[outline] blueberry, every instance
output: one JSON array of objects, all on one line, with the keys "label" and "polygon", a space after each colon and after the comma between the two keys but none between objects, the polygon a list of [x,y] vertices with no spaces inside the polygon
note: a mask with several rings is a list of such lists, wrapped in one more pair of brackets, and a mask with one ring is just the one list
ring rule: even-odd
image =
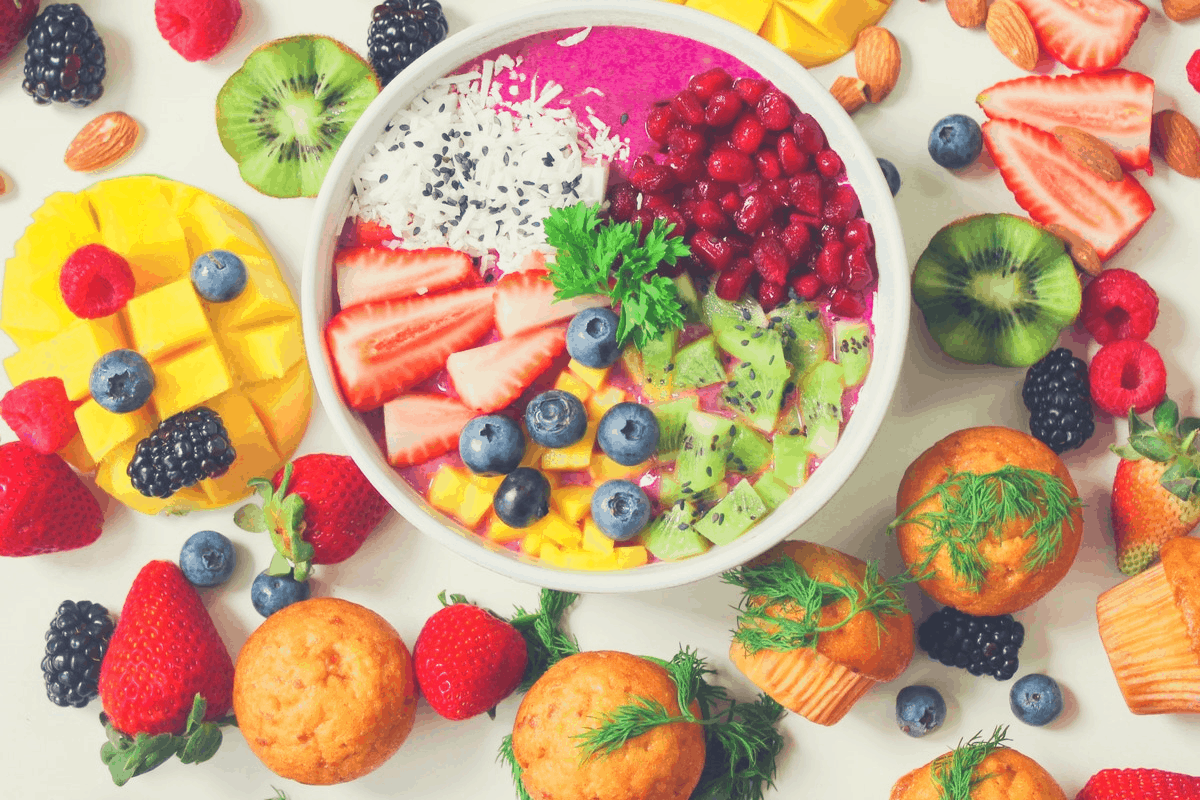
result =
[{"label": "blueberry", "polygon": [[901,187],[901,179],[898,171],[894,164],[888,160],[883,158],[877,159],[893,197],[897,195]]},{"label": "blueberry", "polygon": [[980,155],[982,148],[982,136],[980,127],[975,120],[964,115],[954,114],[941,119],[932,129],[928,143],[929,153],[935,162],[948,169],[960,169],[973,163]]},{"label": "blueberry", "polygon": [[502,522],[514,528],[524,528],[545,517],[549,511],[550,486],[546,477],[536,470],[528,467],[518,467],[508,474],[501,483],[494,496],[493,509]]},{"label": "blueberry", "polygon": [[936,689],[925,685],[913,685],[901,689],[896,698],[896,721],[902,731],[911,737],[919,738],[939,728],[945,720],[947,710],[944,699]]},{"label": "blueberry", "polygon": [[236,555],[230,540],[220,533],[208,529],[194,534],[187,539],[181,550],[179,563],[184,576],[194,585],[204,587],[215,586],[224,582],[231,576],[236,564]]},{"label": "blueberry", "polygon": [[114,413],[130,413],[142,407],[149,399],[155,387],[155,377],[150,365],[142,355],[130,349],[117,349],[109,352],[99,358],[93,366],[89,381],[89,388],[92,398],[102,407]]},{"label": "blueberry", "polygon": [[624,541],[633,537],[647,525],[650,515],[650,503],[645,493],[637,484],[624,480],[610,480],[600,485],[593,494],[591,502],[591,512],[593,521],[605,535],[616,541]]},{"label": "blueberry", "polygon": [[554,389],[535,396],[526,407],[525,416],[526,427],[530,436],[537,444],[551,448],[560,448],[567,447],[577,442],[584,436],[587,426],[587,417],[585,409],[579,398],[565,391]]},{"label": "blueberry", "polygon": [[213,250],[200,255],[191,266],[191,280],[198,294],[205,300],[216,303],[230,301],[239,296],[244,289],[247,282],[247,272],[244,264],[238,256],[226,250]]},{"label": "blueberry", "polygon": [[519,425],[511,419],[502,415],[488,415],[474,418],[465,425],[459,437],[459,453],[464,463],[472,472],[482,475],[497,475],[510,473],[518,466],[525,453],[525,439]]},{"label": "blueberry", "polygon": [[649,408],[638,403],[624,402],[614,406],[603,415],[597,430],[597,442],[608,457],[622,465],[631,466],[644,462],[654,453],[658,443],[660,432],[657,419]]},{"label": "blueberry", "polygon": [[1017,719],[1032,726],[1044,726],[1055,720],[1063,710],[1063,697],[1060,687],[1054,679],[1042,674],[1029,674],[1019,679],[1010,689],[1010,706]]},{"label": "blueberry", "polygon": [[606,368],[615,362],[620,353],[620,348],[617,343],[618,316],[608,308],[593,308],[579,312],[572,319],[567,330],[567,349],[572,358],[585,366],[595,368]]},{"label": "blueberry", "polygon": [[251,599],[255,608],[262,616],[267,617],[289,605],[308,599],[310,594],[310,587],[307,581],[296,581],[290,574],[273,576],[264,571],[254,578],[251,589]]}]

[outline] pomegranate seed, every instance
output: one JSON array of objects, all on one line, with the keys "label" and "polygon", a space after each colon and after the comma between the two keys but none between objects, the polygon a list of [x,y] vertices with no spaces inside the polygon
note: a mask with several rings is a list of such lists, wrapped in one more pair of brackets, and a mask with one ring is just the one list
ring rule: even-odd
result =
[{"label": "pomegranate seed", "polygon": [[868,287],[875,279],[874,272],[869,262],[865,246],[861,245],[850,250],[845,260],[845,265],[840,283],[844,287],[853,291],[859,291]]},{"label": "pomegranate seed", "polygon": [[755,107],[756,114],[766,129],[776,131],[785,130],[792,122],[792,114],[788,99],[779,91],[772,89],[763,93]]},{"label": "pomegranate seed", "polygon": [[812,246],[812,235],[807,225],[795,222],[791,222],[781,231],[779,238],[792,262],[799,262],[808,254]]},{"label": "pomegranate seed", "polygon": [[730,137],[731,142],[736,149],[748,154],[756,153],[762,143],[765,130],[755,115],[748,111],[741,114],[734,124]]},{"label": "pomegranate seed", "polygon": [[806,173],[790,178],[790,197],[792,205],[799,211],[814,216],[820,215],[823,205],[823,188],[819,176],[814,173]]},{"label": "pomegranate seed", "polygon": [[822,245],[831,242],[841,242],[841,235],[838,228],[832,225],[826,224],[821,226],[820,230],[820,234],[822,241]]},{"label": "pomegranate seed", "polygon": [[738,186],[738,192],[743,199],[749,195],[763,189],[764,182],[759,177],[755,177],[750,180]]},{"label": "pomegranate seed", "polygon": [[724,89],[714,93],[708,101],[705,110],[705,122],[712,127],[723,127],[733,124],[743,109],[743,101],[737,93],[731,89]]},{"label": "pomegranate seed", "polygon": [[684,235],[687,229],[687,221],[683,214],[678,208],[672,207],[660,207],[651,209],[655,217],[673,226],[672,235]]},{"label": "pomegranate seed", "polygon": [[666,166],[651,162],[650,164],[636,168],[629,175],[630,182],[638,189],[645,194],[660,193],[674,186],[676,182],[674,173]]},{"label": "pomegranate seed", "polygon": [[630,165],[630,172],[652,165],[656,163],[653,158],[649,153],[644,153],[635,158]]},{"label": "pomegranate seed", "polygon": [[800,146],[794,134],[789,132],[780,135],[777,142],[776,149],[778,160],[785,174],[792,176],[801,172],[809,166],[809,155]]},{"label": "pomegranate seed", "polygon": [[818,217],[806,214],[793,213],[788,220],[792,223],[807,225],[810,229],[817,229],[821,227],[821,223]]},{"label": "pomegranate seed", "polygon": [[704,163],[700,154],[696,153],[687,154],[679,153],[669,153],[666,158],[665,165],[674,175],[679,182],[689,184],[705,174]]},{"label": "pomegranate seed", "polygon": [[666,143],[668,133],[680,119],[675,111],[668,105],[655,105],[649,112],[646,123],[647,135],[654,141],[660,144]]},{"label": "pomegranate seed", "polygon": [[863,316],[866,310],[865,303],[860,294],[840,287],[836,287],[830,290],[830,310],[840,316],[854,318]]},{"label": "pomegranate seed", "polygon": [[681,274],[688,269],[690,260],[685,258],[679,258],[673,265],[663,260],[654,271],[669,278],[673,278]]},{"label": "pomegranate seed", "polygon": [[753,275],[755,270],[753,262],[748,258],[743,257],[736,260],[731,268],[722,272],[717,280],[715,290],[719,298],[728,301],[735,301],[740,297],[749,279]]},{"label": "pomegranate seed", "polygon": [[863,245],[869,253],[874,250],[875,244],[870,224],[863,217],[858,217],[848,222],[842,233],[842,240],[848,247],[852,248]]},{"label": "pomegranate seed", "polygon": [[790,185],[787,180],[780,178],[778,179],[766,181],[764,187],[770,197],[778,205],[786,205],[789,201],[790,189]]},{"label": "pomegranate seed", "polygon": [[734,223],[738,230],[752,235],[759,231],[768,221],[776,206],[765,191],[757,191],[747,195],[741,207],[734,215]]},{"label": "pomegranate seed", "polygon": [[768,83],[764,80],[751,78],[740,78],[733,83],[733,88],[746,103],[750,105],[756,105],[768,87]]},{"label": "pomegranate seed", "polygon": [[728,184],[717,181],[702,179],[696,181],[693,185],[695,189],[695,198],[699,200],[704,200],[709,199],[716,200],[726,193],[734,190],[734,188]]},{"label": "pomegranate seed", "polygon": [[769,180],[773,180],[781,177],[783,170],[779,159],[775,153],[770,150],[764,149],[755,154],[755,159],[759,175],[763,178]]},{"label": "pomegranate seed", "polygon": [[724,271],[733,260],[733,247],[726,241],[709,232],[701,230],[692,235],[689,241],[690,247],[697,262],[711,270]]},{"label": "pomegranate seed", "polygon": [[739,184],[749,180],[754,174],[753,164],[746,154],[738,150],[730,149],[726,150],[719,150],[711,154],[707,162],[707,171],[713,179]]},{"label": "pomegranate seed", "polygon": [[642,197],[641,208],[653,211],[662,208],[671,208],[675,206],[675,200],[671,195],[664,193],[644,193]]},{"label": "pomegranate seed", "polygon": [[823,287],[821,280],[815,273],[808,273],[793,280],[791,286],[799,300],[812,300],[818,295]]},{"label": "pomegranate seed", "polygon": [[705,122],[704,109],[699,97],[692,91],[685,89],[677,94],[670,102],[670,106],[681,120],[690,124],[699,125]]},{"label": "pomegranate seed", "polygon": [[804,113],[798,113],[792,125],[792,130],[800,146],[809,154],[814,155],[824,149],[826,141],[822,128],[816,120],[811,115]]},{"label": "pomegranate seed", "polygon": [[832,195],[822,209],[821,215],[823,221],[840,227],[845,225],[860,213],[860,202],[854,189],[848,184],[840,184],[834,190]]},{"label": "pomegranate seed", "polygon": [[667,142],[668,151],[683,154],[695,154],[703,151],[707,143],[703,134],[679,127],[670,130],[667,135]]},{"label": "pomegranate seed", "polygon": [[741,207],[742,199],[741,195],[736,191],[730,191],[719,197],[717,203],[726,214],[733,214]]},{"label": "pomegranate seed", "polygon": [[638,192],[630,183],[624,183],[615,187],[610,194],[610,216],[618,222],[625,222],[630,221],[637,210],[637,204]]},{"label": "pomegranate seed", "polygon": [[790,268],[790,264],[783,246],[778,239],[761,237],[755,241],[751,251],[751,258],[755,266],[756,271],[763,277],[764,281],[780,284],[784,283]]},{"label": "pomegranate seed", "polygon": [[632,221],[636,226],[640,226],[639,231],[639,243],[643,243],[653,224],[654,217],[653,212],[649,209],[644,207],[636,212]]},{"label": "pomegranate seed", "polygon": [[715,200],[700,200],[695,205],[692,215],[692,220],[700,229],[717,234],[725,233],[730,228],[730,220]]},{"label": "pomegranate seed", "polygon": [[700,100],[706,102],[717,91],[729,89],[733,84],[732,78],[724,69],[717,67],[694,76],[689,80],[688,89],[695,93]]},{"label": "pomegranate seed", "polygon": [[773,309],[786,299],[787,293],[784,284],[772,282],[764,279],[760,284],[757,291],[757,298],[764,311],[769,311]]},{"label": "pomegranate seed", "polygon": [[830,149],[824,149],[816,154],[815,159],[818,172],[823,176],[827,178],[832,178],[839,174],[843,169],[843,161],[837,153]]},{"label": "pomegranate seed", "polygon": [[753,237],[734,230],[724,238],[732,250],[734,257],[743,256],[748,256],[755,241]]},{"label": "pomegranate seed", "polygon": [[815,272],[824,284],[828,286],[835,286],[839,284],[843,273],[846,250],[845,246],[839,241],[826,242],[815,260],[813,266]]}]

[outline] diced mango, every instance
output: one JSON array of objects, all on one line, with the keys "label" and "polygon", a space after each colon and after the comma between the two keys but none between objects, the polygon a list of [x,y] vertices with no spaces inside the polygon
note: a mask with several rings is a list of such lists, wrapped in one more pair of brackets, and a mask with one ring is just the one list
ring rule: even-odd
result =
[{"label": "diced mango", "polygon": [[181,279],[131,299],[126,306],[125,313],[134,347],[151,362],[211,337],[212,333],[200,299],[189,279]]},{"label": "diced mango", "polygon": [[534,557],[538,557],[544,540],[540,533],[532,532],[525,535],[521,540],[520,548],[523,553]]},{"label": "diced mango", "polygon": [[530,534],[529,528],[513,528],[502,521],[497,517],[493,516],[489,524],[487,531],[487,538],[495,542],[504,544],[522,539]]},{"label": "diced mango", "polygon": [[563,566],[570,569],[597,571],[614,570],[618,568],[617,558],[614,553],[599,553],[583,551],[564,552],[563,559]]},{"label": "diced mango", "polygon": [[477,475],[472,473],[468,473],[468,480],[474,485],[492,495],[497,491],[504,479],[504,475],[493,476]]},{"label": "diced mango", "polygon": [[216,249],[227,250],[243,257],[250,255],[264,257],[270,256],[249,220],[236,209],[212,195],[196,191],[178,193],[172,198],[187,242],[190,263],[203,253]]},{"label": "diced mango", "polygon": [[648,561],[648,552],[645,547],[638,545],[629,545],[615,548],[614,552],[617,558],[618,569],[624,569],[645,565]]},{"label": "diced mango", "polygon": [[598,452],[593,454],[592,460],[589,466],[589,472],[596,484],[611,480],[629,480],[641,474],[645,469],[644,465],[624,466],[614,461],[605,454]]},{"label": "diced mango", "polygon": [[89,397],[89,377],[95,362],[104,354],[127,346],[117,316],[112,316],[94,320],[78,320],[56,336],[42,343],[27,346],[4,361],[4,367],[14,386],[34,378],[57,376],[63,380],[67,395],[73,402]]},{"label": "diced mango", "polygon": [[772,5],[772,0],[687,0],[685,6],[708,12],[730,21],[754,33],[758,31]]},{"label": "diced mango", "polygon": [[136,441],[150,434],[154,429],[155,423],[145,407],[130,413],[120,414],[114,413],[102,407],[92,399],[88,399],[75,409],[75,417],[85,446],[93,461],[99,462],[118,445],[130,440]]},{"label": "diced mango", "polygon": [[851,42],[831,39],[789,8],[777,3],[772,8],[759,32],[760,36],[775,45],[805,67],[815,67],[835,60],[850,49]]},{"label": "diced mango", "polygon": [[550,511],[547,515],[532,526],[539,533],[546,539],[555,543],[565,549],[578,549],[582,539],[582,533],[579,526],[564,519],[554,511]]},{"label": "diced mango", "polygon": [[215,328],[223,330],[250,327],[277,320],[295,318],[298,314],[287,287],[283,282],[273,262],[265,258],[247,255],[242,259],[247,269],[247,283],[242,293],[232,300],[222,303],[206,303]]},{"label": "diced mango", "polygon": [[881,0],[779,0],[778,4],[795,13],[826,38],[844,44],[847,50],[853,46],[859,32],[864,28],[877,22],[889,9],[888,3]]},{"label": "diced mango", "polygon": [[562,567],[567,567],[566,560],[567,552],[551,541],[543,541],[539,553],[539,558],[553,566]]},{"label": "diced mango", "polygon": [[218,340],[229,359],[229,366],[242,383],[250,384],[283,377],[298,362],[305,357],[299,319],[291,319],[244,331],[218,331]]},{"label": "diced mango", "polygon": [[626,393],[618,387],[610,386],[598,391],[589,398],[585,405],[590,419],[598,421],[612,407],[626,400]]},{"label": "diced mango", "polygon": [[540,460],[547,449],[540,446],[527,439],[527,443],[525,453],[521,461],[519,466],[537,468],[540,464]]},{"label": "diced mango", "polygon": [[220,416],[236,449],[236,457],[228,472],[218,478],[208,479],[201,482],[204,491],[214,505],[224,505],[245,496],[248,481],[252,478],[271,478],[285,460],[275,449],[253,407],[247,398],[235,392],[228,392],[204,403]]},{"label": "diced mango", "polygon": [[294,366],[290,374],[283,379],[255,385],[244,390],[266,427],[277,452],[292,453],[297,449],[305,432],[313,401],[312,382],[306,359]]},{"label": "diced mango", "polygon": [[[233,385],[232,378],[216,345],[208,344],[184,355],[154,364],[155,386],[152,399],[159,416],[163,419],[203,403],[229,390]],[[253,409],[249,407],[249,413],[256,418]]]},{"label": "diced mango", "polygon": [[427,494],[430,504],[442,511],[448,513],[454,513],[458,508],[468,484],[466,476],[463,472],[443,463],[437,470],[431,480]]},{"label": "diced mango", "polygon": [[612,553],[614,549],[614,540],[604,534],[590,517],[583,522],[582,550],[604,554]]},{"label": "diced mango", "polygon": [[104,244],[127,259],[134,274],[137,294],[189,276],[191,262],[183,229],[163,190],[163,179],[146,176],[122,180],[104,181],[94,185],[86,191],[95,211]]},{"label": "diced mango", "polygon": [[610,371],[611,367],[599,368],[593,368],[585,366],[574,359],[571,359],[568,364],[568,370],[576,376],[584,383],[592,389],[598,391],[604,383]]},{"label": "diced mango", "polygon": [[582,485],[573,485],[563,487],[553,492],[551,496],[551,500],[565,519],[573,523],[579,523],[590,511],[591,498],[594,492],[594,487]]},{"label": "diced mango", "polygon": [[596,421],[589,421],[584,436],[576,443],[567,447],[548,449],[543,455],[540,462],[542,470],[551,471],[583,470],[588,468],[594,448],[598,425]]},{"label": "diced mango", "polygon": [[88,452],[81,435],[76,434],[67,445],[58,451],[58,455],[78,471],[82,473],[90,473],[96,469],[96,462]]},{"label": "diced mango", "polygon": [[458,509],[454,512],[467,527],[474,528],[492,508],[494,492],[484,489],[469,480],[465,486]]},{"label": "diced mango", "polygon": [[571,394],[578,398],[581,402],[585,402],[592,393],[588,385],[577,377],[569,372],[563,370],[559,375],[554,385],[554,388]]}]

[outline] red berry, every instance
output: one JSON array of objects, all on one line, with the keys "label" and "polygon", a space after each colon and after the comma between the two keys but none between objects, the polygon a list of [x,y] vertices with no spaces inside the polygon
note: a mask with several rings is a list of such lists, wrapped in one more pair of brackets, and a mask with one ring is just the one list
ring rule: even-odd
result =
[{"label": "red berry", "polygon": [[669,225],[674,226],[671,230],[671,235],[683,235],[687,229],[687,220],[681,211],[674,207],[662,207],[652,210],[655,217],[662,220]]},{"label": "red berry", "polygon": [[74,406],[68,398],[63,381],[58,376],[28,380],[8,392],[0,400],[0,416],[20,439],[41,454],[51,454],[65,447],[79,431],[74,415]]},{"label": "red berry", "polygon": [[730,228],[730,221],[728,217],[715,200],[702,200],[697,202],[692,212],[692,221],[703,230],[718,234],[725,233]]},{"label": "red berry", "polygon": [[741,207],[734,215],[734,223],[738,230],[752,235],[759,231],[769,219],[774,210],[775,204],[765,191],[758,191],[750,194],[746,197]]},{"label": "red berry", "polygon": [[[292,461],[292,474],[285,491],[285,496],[297,495],[303,502],[303,539],[313,546],[312,564],[338,564],[353,556],[392,508],[367,479],[355,462],[349,456],[311,452]],[[279,470],[273,477],[272,485],[279,491],[287,468]]]},{"label": "red berry", "polygon": [[800,212],[816,217],[822,213],[824,192],[820,177],[815,173],[807,173],[791,177],[790,182],[790,197],[792,205]]},{"label": "red berry", "polygon": [[703,104],[695,92],[685,89],[677,94],[670,102],[671,107],[681,120],[690,124],[699,125],[705,123],[705,114]]},{"label": "red berry", "polygon": [[1128,339],[1145,340],[1156,325],[1159,308],[1159,297],[1143,278],[1128,270],[1115,268],[1105,270],[1086,287],[1083,293],[1080,321],[1095,340],[1103,345],[1111,341]]},{"label": "red berry", "polygon": [[744,105],[740,96],[731,89],[716,91],[709,100],[705,108],[705,122],[712,127],[723,127],[733,124],[742,111]]},{"label": "red berry", "polygon": [[790,189],[790,185],[787,180],[780,178],[778,179],[766,181],[763,187],[772,200],[778,205],[786,205],[789,203]]},{"label": "red berry", "polygon": [[821,215],[823,221],[840,227],[845,225],[859,214],[861,208],[859,200],[855,191],[849,184],[839,184],[834,190],[832,195],[822,208]]},{"label": "red berry", "polygon": [[715,287],[716,295],[726,301],[735,301],[740,297],[751,275],[753,275],[755,270],[753,262],[748,258],[743,257],[736,260],[731,268],[722,272],[718,278]]},{"label": "red berry", "polygon": [[668,151],[683,154],[693,154],[701,152],[707,144],[704,134],[679,127],[670,130],[667,135],[667,143]]},{"label": "red berry", "polygon": [[737,184],[741,184],[753,177],[754,169],[749,156],[738,150],[730,149],[715,152],[710,155],[707,164],[707,171],[713,179]]},{"label": "red berry", "polygon": [[786,251],[778,239],[767,237],[760,237],[754,244],[751,251],[751,258],[758,273],[763,277],[764,281],[781,285],[785,283],[790,266]]},{"label": "red berry", "polygon": [[155,0],[155,17],[158,30],[165,40],[188,61],[192,62],[210,59],[221,51],[229,41],[242,14],[242,8],[238,0]]},{"label": "red berry", "polygon": [[826,141],[823,130],[817,121],[811,115],[804,113],[798,113],[792,125],[792,130],[802,148],[810,154],[814,155],[824,149]]},{"label": "red berry", "polygon": [[729,89],[733,84],[731,76],[722,68],[716,67],[694,76],[689,80],[688,89],[695,93],[700,100],[706,102],[718,91]]},{"label": "red berry", "polygon": [[801,149],[795,135],[789,132],[780,135],[776,144],[776,151],[780,165],[786,175],[791,176],[798,174],[807,168],[809,164],[809,155]]},{"label": "red berry", "polygon": [[630,221],[637,210],[638,192],[630,183],[622,183],[610,191],[610,217],[619,222]]},{"label": "red berry", "polygon": [[762,143],[765,130],[758,118],[751,112],[747,111],[741,114],[735,122],[730,137],[731,142],[736,149],[748,154],[756,153]]},{"label": "red berry", "polygon": [[755,160],[758,172],[761,177],[768,180],[773,180],[779,178],[783,173],[783,168],[778,157],[774,151],[764,149],[755,154]]},{"label": "red berry", "polygon": [[660,144],[666,143],[669,131],[675,126],[679,118],[670,105],[664,105],[653,106],[648,114],[646,125],[647,135],[654,141]]},{"label": "red berry", "polygon": [[702,179],[693,182],[695,200],[717,200],[726,193],[733,191],[734,187],[723,182],[706,179]]},{"label": "red berry", "polygon": [[823,287],[823,283],[815,273],[808,273],[793,280],[791,286],[797,297],[801,300],[812,300],[818,295]]},{"label": "red berry", "polygon": [[730,243],[706,231],[697,231],[689,241],[689,245],[697,262],[713,271],[724,271],[733,260],[733,248]]},{"label": "red berry", "polygon": [[665,165],[674,175],[676,180],[681,183],[689,184],[705,174],[705,166],[701,155],[697,153],[669,153],[665,160]]},{"label": "red berry", "polygon": [[629,178],[630,182],[640,191],[644,193],[660,193],[674,186],[676,182],[675,174],[667,166],[653,163],[638,167],[631,171]]},{"label": "red berry", "polygon": [[1144,341],[1132,340],[1119,340],[1103,345],[1093,358],[1089,367],[1089,379],[1092,399],[1098,408],[1114,416],[1125,416],[1131,407],[1138,413],[1143,413],[1157,406],[1166,395],[1166,372],[1161,356],[1155,348]]},{"label": "red berry", "polygon": [[64,264],[59,276],[59,286],[65,305],[79,318],[94,319],[111,315],[120,310],[134,294],[135,280],[129,264],[125,258],[100,244],[88,244],[74,251]]},{"label": "red berry", "polygon": [[790,104],[787,98],[779,90],[770,89],[761,96],[755,106],[755,112],[759,119],[767,130],[778,131],[786,129],[792,122],[792,113]]},{"label": "red berry", "polygon": [[812,239],[809,227],[801,222],[793,220],[783,229],[780,235],[780,240],[788,254],[789,258],[794,262],[799,262],[810,252],[812,245]]},{"label": "red berry", "polygon": [[870,256],[864,245],[860,245],[848,251],[840,285],[854,291],[860,291],[867,288],[876,279]]},{"label": "red berry", "polygon": [[1091,777],[1074,800],[1197,800],[1200,796],[1200,777],[1154,769],[1121,769],[1109,768],[1100,771]]},{"label": "red berry", "polygon": [[1188,80],[1192,87],[1198,92],[1200,92],[1200,50],[1196,50],[1192,55],[1187,64],[1186,70]]},{"label": "red berry", "polygon": [[841,242],[835,240],[824,244],[813,264],[813,269],[824,284],[831,287],[839,285],[844,271],[846,248]]},{"label": "red berry", "polygon": [[818,172],[823,176],[827,178],[833,178],[843,171],[843,161],[837,153],[830,149],[824,149],[816,154],[815,159]]},{"label": "red berry", "polygon": [[864,316],[866,309],[865,303],[860,293],[837,286],[830,291],[830,310],[841,317],[854,318]]},{"label": "red berry", "polygon": [[870,252],[874,252],[875,244],[870,224],[863,217],[858,217],[848,222],[842,233],[842,240],[848,247],[852,248],[862,245]]},{"label": "red berry", "polygon": [[764,311],[770,311],[786,299],[787,295],[786,287],[781,283],[775,283],[764,279],[759,285],[757,293],[757,298]]},{"label": "red berry", "polygon": [[760,79],[748,78],[739,78],[733,83],[733,88],[746,103],[750,105],[756,104],[767,89],[769,85],[766,81]]},{"label": "red berry", "polygon": [[23,442],[15,441],[0,445],[0,557],[19,557],[70,550],[91,544],[101,535],[103,513],[96,499],[79,477],[60,456],[40,454]]}]

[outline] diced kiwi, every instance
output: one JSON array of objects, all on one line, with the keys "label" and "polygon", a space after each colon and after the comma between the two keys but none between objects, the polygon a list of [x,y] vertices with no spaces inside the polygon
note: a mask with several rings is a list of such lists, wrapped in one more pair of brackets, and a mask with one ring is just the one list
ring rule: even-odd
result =
[{"label": "diced kiwi", "polygon": [[768,510],[774,510],[790,497],[792,488],[778,478],[774,470],[767,470],[753,483],[753,487],[763,501]]},{"label": "diced kiwi", "polygon": [[774,479],[792,487],[799,487],[806,483],[810,454],[807,436],[777,433],[772,441],[774,461],[773,474]]},{"label": "diced kiwi", "polygon": [[774,430],[778,418],[785,387],[791,374],[785,370],[782,374],[775,372],[764,373],[750,362],[739,362],[730,371],[730,377],[722,392],[722,399],[739,417],[758,430],[768,433]]},{"label": "diced kiwi", "polygon": [[791,363],[794,377],[798,381],[817,364],[829,358],[830,354],[829,333],[823,324],[818,310],[812,304],[805,302],[789,302],[773,310],[768,317],[768,326],[777,331],[781,336],[785,358]]},{"label": "diced kiwi", "polygon": [[672,279],[676,287],[679,299],[683,307],[685,322],[701,322],[701,306],[699,297],[694,284],[689,274],[685,271]]},{"label": "diced kiwi", "polygon": [[674,385],[676,389],[699,388],[724,381],[726,377],[724,366],[716,350],[714,337],[710,335],[701,338],[680,349],[675,358]]},{"label": "diced kiwi", "polygon": [[675,347],[678,332],[673,329],[664,332],[659,338],[650,340],[641,346],[642,378],[642,389],[647,398],[654,402],[668,399],[672,396]]},{"label": "diced kiwi", "polygon": [[717,545],[728,544],[743,534],[767,513],[766,505],[747,480],[741,480],[732,491],[693,526],[695,531]]},{"label": "diced kiwi", "polygon": [[1075,270],[1060,238],[1025,220],[1008,214],[982,214],[951,223],[936,234],[918,260],[913,273],[913,297],[934,340],[948,356],[968,363],[992,363],[1002,366],[1025,367],[1036,363],[1055,346],[1061,330],[1073,323],[1081,308],[1081,288]]},{"label": "diced kiwi", "polygon": [[683,429],[688,413],[698,408],[698,399],[693,395],[676,400],[649,406],[658,421],[660,433],[655,457],[661,462],[674,461],[683,439]]},{"label": "diced kiwi", "polygon": [[772,445],[763,435],[745,425],[735,423],[730,451],[727,457],[727,471],[748,475],[753,475],[760,471],[770,460],[772,453]]},{"label": "diced kiwi", "polygon": [[784,354],[781,337],[776,331],[737,324],[719,332],[715,335],[717,346],[740,361],[752,363],[758,371],[765,375],[778,375],[785,378],[789,376],[791,369]]},{"label": "diced kiwi", "polygon": [[694,495],[722,481],[726,473],[726,461],[731,445],[733,426],[730,420],[700,411],[693,411],[688,414],[683,431],[683,440],[676,460],[676,479],[680,482],[682,495]]},{"label": "diced kiwi", "polygon": [[710,548],[709,542],[699,535],[692,526],[698,516],[693,504],[685,499],[674,503],[655,519],[639,535],[639,542],[654,556],[665,561],[679,560],[701,554]]},{"label": "diced kiwi", "polygon": [[253,188],[273,197],[316,196],[337,151],[357,120],[380,91],[380,85],[369,64],[346,46],[325,36],[306,35],[273,41],[256,49],[222,87],[216,101],[216,123],[221,144],[238,164],[241,177]]},{"label": "diced kiwi", "polygon": [[817,365],[806,375],[801,384],[799,401],[801,417],[804,423],[809,450],[816,457],[825,457],[837,443],[842,417],[843,372],[839,365],[831,361],[824,361]]},{"label": "diced kiwi", "polygon": [[714,291],[710,291],[701,300],[701,320],[716,334],[735,325],[741,325],[749,329],[759,328],[766,325],[766,317],[761,307],[755,300],[747,298],[734,302],[722,300]]},{"label": "diced kiwi", "polygon": [[871,336],[868,324],[864,321],[856,322],[838,320],[835,324],[832,332],[835,344],[835,358],[842,368],[844,386],[851,389],[861,384],[864,380],[871,361]]}]

